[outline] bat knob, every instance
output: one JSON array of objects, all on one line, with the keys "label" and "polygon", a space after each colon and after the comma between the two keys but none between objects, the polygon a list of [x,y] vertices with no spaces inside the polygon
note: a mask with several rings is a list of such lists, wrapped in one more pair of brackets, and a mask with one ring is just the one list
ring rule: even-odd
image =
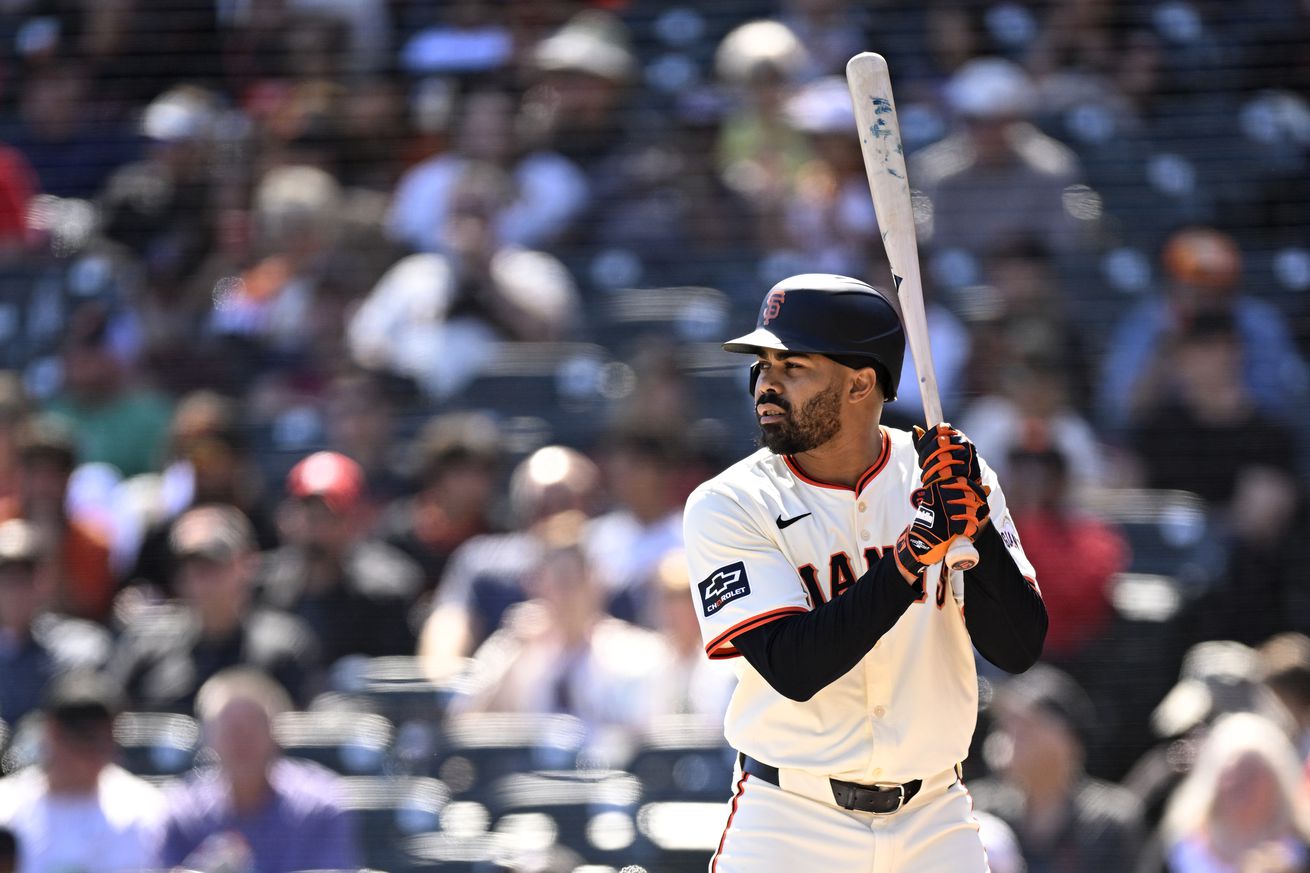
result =
[{"label": "bat knob", "polygon": [[961,537],[954,540],[947,553],[946,564],[951,570],[964,571],[971,569],[979,563],[979,554],[973,544],[968,540]]}]

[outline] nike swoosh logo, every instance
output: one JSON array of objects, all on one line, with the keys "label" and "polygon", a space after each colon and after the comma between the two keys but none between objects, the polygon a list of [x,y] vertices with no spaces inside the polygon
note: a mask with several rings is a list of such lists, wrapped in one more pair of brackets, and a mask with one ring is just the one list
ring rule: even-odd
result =
[{"label": "nike swoosh logo", "polygon": [[811,515],[813,513],[808,512],[789,519],[784,520],[780,514],[775,519],[777,526],[781,530]]}]

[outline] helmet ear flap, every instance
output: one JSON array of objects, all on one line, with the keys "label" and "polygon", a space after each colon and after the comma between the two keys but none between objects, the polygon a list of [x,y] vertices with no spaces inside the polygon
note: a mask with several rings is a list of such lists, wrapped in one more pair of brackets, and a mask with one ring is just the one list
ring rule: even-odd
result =
[{"label": "helmet ear flap", "polygon": [[759,379],[761,368],[761,364],[758,361],[750,366],[749,385],[749,394],[754,399],[756,386]]}]

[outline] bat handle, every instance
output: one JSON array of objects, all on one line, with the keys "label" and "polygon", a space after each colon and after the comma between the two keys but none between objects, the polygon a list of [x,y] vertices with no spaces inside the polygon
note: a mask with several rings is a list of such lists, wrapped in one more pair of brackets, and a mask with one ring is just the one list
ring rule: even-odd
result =
[{"label": "bat handle", "polygon": [[957,537],[952,543],[948,551],[945,562],[948,567],[953,570],[963,571],[971,569],[979,563],[979,555],[972,542],[962,537]]}]

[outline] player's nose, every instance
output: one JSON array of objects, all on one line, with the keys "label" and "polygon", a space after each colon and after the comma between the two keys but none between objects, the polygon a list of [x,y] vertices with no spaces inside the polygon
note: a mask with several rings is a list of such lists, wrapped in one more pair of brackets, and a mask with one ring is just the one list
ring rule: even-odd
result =
[{"label": "player's nose", "polygon": [[755,386],[755,395],[757,404],[762,396],[771,394],[780,396],[783,392],[781,383],[774,374],[771,368],[759,368]]}]

